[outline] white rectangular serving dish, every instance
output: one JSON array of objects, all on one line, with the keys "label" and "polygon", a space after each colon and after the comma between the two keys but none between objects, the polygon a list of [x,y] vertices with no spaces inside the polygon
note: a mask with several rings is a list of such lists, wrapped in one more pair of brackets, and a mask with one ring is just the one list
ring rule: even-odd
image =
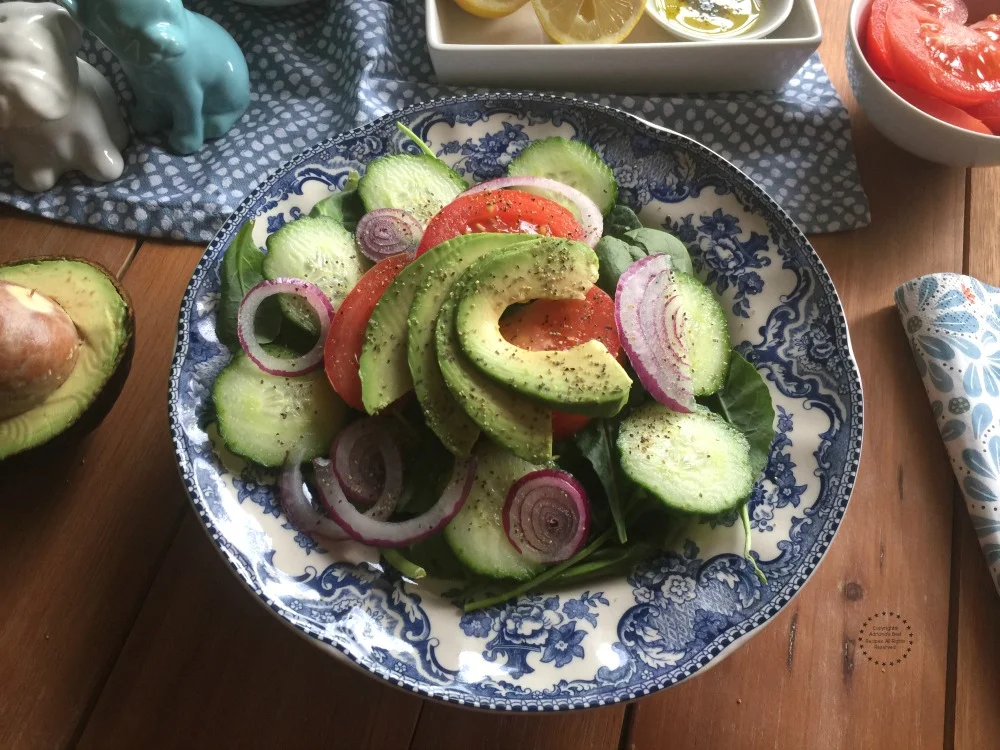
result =
[{"label": "white rectangular serving dish", "polygon": [[815,0],[796,0],[787,21],[766,39],[707,42],[678,41],[649,17],[644,16],[628,39],[620,45],[561,45],[550,42],[538,23],[530,2],[507,18],[492,20],[480,19],[465,12],[452,0],[426,0],[426,38],[437,77],[441,83],[488,88],[627,94],[662,94],[731,91],[775,90],[783,86],[819,46],[822,36]]}]

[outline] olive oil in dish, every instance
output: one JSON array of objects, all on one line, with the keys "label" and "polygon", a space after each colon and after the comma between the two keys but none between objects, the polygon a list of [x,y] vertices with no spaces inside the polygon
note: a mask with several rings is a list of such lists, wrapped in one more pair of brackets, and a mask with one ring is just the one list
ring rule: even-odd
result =
[{"label": "olive oil in dish", "polygon": [[761,14],[761,0],[654,0],[648,7],[671,26],[679,27],[685,31],[710,38],[733,37],[749,32],[757,23]]}]

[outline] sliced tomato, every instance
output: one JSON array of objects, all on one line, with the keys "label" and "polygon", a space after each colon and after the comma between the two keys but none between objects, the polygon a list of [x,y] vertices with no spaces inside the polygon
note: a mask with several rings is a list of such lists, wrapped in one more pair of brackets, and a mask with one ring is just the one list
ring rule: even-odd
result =
[{"label": "sliced tomato", "polygon": [[446,206],[432,218],[423,235],[417,255],[445,241],[461,235],[482,232],[540,234],[579,240],[584,237],[582,227],[570,211],[556,202],[541,196],[514,190],[490,190],[471,195],[461,196]]},{"label": "sliced tomato", "polygon": [[909,86],[895,82],[886,82],[889,87],[909,103],[928,114],[940,120],[964,129],[989,135],[991,134],[991,130],[984,122],[965,111],[946,102]]},{"label": "sliced tomato", "polygon": [[[500,332],[510,343],[527,350],[565,350],[594,339],[601,341],[611,354],[617,358],[621,356],[621,347],[614,316],[614,303],[611,297],[596,286],[591,288],[583,300],[536,300],[501,319]],[[554,440],[569,437],[587,424],[590,419],[582,415],[554,411],[552,421]]]},{"label": "sliced tomato", "polygon": [[334,315],[325,344],[324,353],[324,368],[331,386],[349,406],[359,411],[364,411],[359,373],[359,359],[368,322],[376,304],[393,280],[410,260],[404,253],[381,260],[366,272],[347,295]]},{"label": "sliced tomato", "polygon": [[910,0],[910,2],[923,12],[941,19],[950,21],[959,24],[964,24],[968,21],[969,12],[967,7],[962,0]]},{"label": "sliced tomato", "polygon": [[986,103],[969,108],[967,111],[970,116],[982,122],[995,135],[1000,135],[1000,98]]},{"label": "sliced tomato", "polygon": [[1000,15],[996,14],[992,14],[969,27],[984,34],[994,42],[1000,41]]},{"label": "sliced tomato", "polygon": [[879,77],[885,80],[893,78],[892,62],[887,29],[887,11],[890,0],[874,0],[871,9],[869,20],[865,34],[865,56],[872,68]]},{"label": "sliced tomato", "polygon": [[959,107],[980,104],[1000,94],[1000,45],[983,32],[928,13],[912,0],[890,0],[887,13],[887,26],[894,73],[897,80]]}]

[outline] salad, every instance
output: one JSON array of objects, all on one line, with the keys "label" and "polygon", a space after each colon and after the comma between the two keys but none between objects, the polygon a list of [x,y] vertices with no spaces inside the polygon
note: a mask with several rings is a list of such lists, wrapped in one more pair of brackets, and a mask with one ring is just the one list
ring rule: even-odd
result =
[{"label": "salad", "polygon": [[643,226],[633,210],[619,204],[614,174],[594,150],[582,142],[555,137],[533,142],[510,161],[506,176],[471,187],[404,125],[397,125],[421,150],[378,158],[303,217],[287,222],[267,237],[265,253],[251,239],[252,220],[241,228],[223,256],[217,336],[234,354],[212,387],[218,433],[228,450],[264,467],[280,468],[279,497],[289,523],[325,548],[350,539],[379,549],[384,562],[412,581],[428,576],[460,582],[454,600],[469,611],[542,587],[621,572],[668,547],[690,518],[739,513],[746,533],[745,556],[762,578],[750,551],[747,501],[774,439],[774,411],[768,388],[758,371],[732,347],[725,312],[713,292],[697,279],[685,244],[667,232]]}]

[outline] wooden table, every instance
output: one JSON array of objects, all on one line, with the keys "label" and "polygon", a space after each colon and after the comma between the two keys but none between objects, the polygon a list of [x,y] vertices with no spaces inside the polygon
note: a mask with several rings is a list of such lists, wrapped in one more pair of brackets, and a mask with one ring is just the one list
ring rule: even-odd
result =
[{"label": "wooden table", "polygon": [[[132,374],[117,405],[98,431],[71,451],[21,472],[0,466],[0,748],[250,748],[311,747],[433,750],[444,748],[615,750],[622,748],[1000,748],[1000,609],[967,515],[957,503],[953,477],[891,299],[896,285],[920,274],[943,271],[972,273],[987,283],[1000,284],[1000,170],[959,171],[921,162],[888,144],[857,111],[847,85],[842,52],[848,0],[822,1],[826,39],[820,52],[852,114],[860,170],[872,204],[873,224],[864,230],[812,238],[844,301],[864,382],[867,409],[863,460],[851,507],[827,558],[799,596],[758,636],[719,666],[673,689],[630,705],[553,716],[502,716],[457,709],[398,691],[329,659],[283,626],[244,590],[218,557],[189,507],[177,474],[166,426],[166,384],[178,304],[202,247],[130,238],[63,226],[11,212],[0,215],[0,262],[34,255],[71,254],[97,260],[117,272],[135,302],[138,334]],[[866,661],[856,643],[865,618],[883,610],[901,613],[913,629],[914,649],[903,665],[885,669]]]}]

